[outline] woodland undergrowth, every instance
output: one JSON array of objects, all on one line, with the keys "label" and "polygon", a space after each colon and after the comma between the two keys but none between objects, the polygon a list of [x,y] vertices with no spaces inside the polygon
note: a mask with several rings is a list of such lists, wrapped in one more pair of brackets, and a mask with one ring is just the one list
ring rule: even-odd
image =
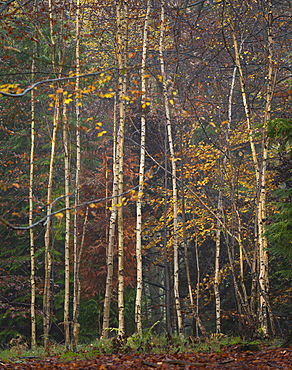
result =
[{"label": "woodland undergrowth", "polygon": [[160,336],[150,335],[141,338],[135,335],[128,337],[119,335],[107,340],[97,340],[89,344],[78,344],[76,353],[70,348],[51,340],[49,348],[46,352],[43,346],[39,346],[34,349],[29,349],[29,345],[21,338],[19,338],[9,345],[0,350],[0,357],[2,361],[24,361],[28,359],[42,359],[50,357],[54,357],[60,361],[87,360],[104,355],[110,355],[165,354],[177,354],[198,352],[203,353],[221,353],[230,348],[237,349],[240,351],[255,352],[264,347],[276,348],[281,346],[283,340],[275,339],[256,340],[251,342],[243,338],[237,337],[220,336],[212,335],[208,338],[197,338],[190,336],[184,339],[169,334]]}]

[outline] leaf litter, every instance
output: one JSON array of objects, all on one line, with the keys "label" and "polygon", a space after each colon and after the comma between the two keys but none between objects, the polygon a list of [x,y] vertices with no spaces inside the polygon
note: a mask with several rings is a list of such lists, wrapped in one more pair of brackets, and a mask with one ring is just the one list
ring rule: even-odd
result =
[{"label": "leaf litter", "polygon": [[275,369],[292,370],[292,348],[279,348],[263,347],[258,351],[255,352],[242,350],[238,345],[234,346],[227,345],[217,352],[210,353],[202,352],[156,354],[138,353],[134,352],[125,354],[98,355],[92,359],[81,359],[76,357],[74,360],[66,361],[57,356],[41,359],[29,358],[7,361],[0,360],[0,369],[7,370],[13,369],[26,370],[34,370],[47,369],[45,370],[65,369],[80,370],[78,369],[95,370],[113,370],[128,369],[132,370],[139,369],[178,369],[182,370],[195,369],[246,369],[271,370]]}]

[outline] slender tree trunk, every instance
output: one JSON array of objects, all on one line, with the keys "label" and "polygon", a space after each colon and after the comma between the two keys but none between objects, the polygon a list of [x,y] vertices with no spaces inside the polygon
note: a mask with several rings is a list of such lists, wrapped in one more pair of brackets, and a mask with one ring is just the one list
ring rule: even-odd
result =
[{"label": "slender tree trunk", "polygon": [[233,23],[231,21],[232,34],[234,45],[234,46],[236,65],[239,72],[240,81],[242,97],[244,106],[247,124],[249,134],[249,138],[252,155],[254,165],[256,174],[256,180],[258,184],[259,178],[259,170],[258,161],[256,155],[256,151],[254,142],[252,124],[251,126],[250,112],[249,108],[245,89],[245,85],[244,78],[240,62],[240,51],[238,50],[238,46],[236,37]]},{"label": "slender tree trunk", "polygon": [[164,0],[162,0],[161,5],[160,35],[159,42],[159,53],[161,70],[163,90],[164,102],[165,113],[167,125],[168,137],[171,158],[172,168],[173,199],[173,228],[174,250],[174,289],[175,303],[177,315],[178,323],[178,328],[179,336],[183,338],[183,332],[182,317],[180,301],[179,292],[179,277],[178,254],[177,231],[177,196],[176,173],[176,169],[174,149],[173,145],[171,128],[170,115],[168,101],[168,96],[166,82],[166,77],[164,64],[163,51],[163,43],[164,39],[163,35],[164,31]]},{"label": "slender tree trunk", "polygon": [[118,184],[118,174],[119,170],[117,154],[117,139],[116,128],[116,97],[115,95],[114,106],[114,122],[113,145],[113,189],[112,194],[113,198],[112,201],[110,221],[108,246],[107,255],[107,268],[106,287],[104,305],[103,327],[102,332],[101,339],[106,339],[108,336],[108,332],[110,316],[110,305],[112,288],[113,272],[113,256],[115,233],[115,229],[117,214],[117,206]]},{"label": "slender tree trunk", "polygon": [[[268,265],[267,242],[266,236],[264,235],[266,222],[266,171],[268,155],[268,141],[266,135],[266,130],[268,122],[270,118],[271,110],[272,93],[273,57],[273,52],[272,25],[273,21],[272,8],[272,1],[268,0],[267,4],[268,20],[268,58],[269,66],[267,80],[267,88],[266,107],[264,117],[264,125],[262,131],[262,158],[260,171],[259,194],[258,228],[259,248],[259,263],[260,271],[259,275],[260,291],[260,307],[259,318],[261,329],[264,335],[268,335],[268,328],[267,307],[270,305],[266,301],[268,298]],[[271,327],[273,335],[275,335],[274,323],[273,319],[272,312],[269,312]]]},{"label": "slender tree trunk", "polygon": [[47,351],[48,349],[49,337],[50,308],[50,286],[51,264],[51,257],[49,248],[50,242],[50,234],[51,218],[49,217],[50,213],[50,206],[52,199],[53,172],[53,167],[55,154],[56,138],[56,134],[58,125],[59,113],[59,93],[57,92],[56,100],[55,105],[53,123],[53,130],[51,148],[51,154],[49,172],[48,186],[47,199],[47,216],[45,238],[45,278],[44,287],[43,304],[44,320],[43,318],[44,326],[44,346]]},{"label": "slender tree trunk", "polygon": [[124,13],[125,27],[124,44],[122,38],[121,9],[121,0],[116,0],[116,9],[117,31],[116,38],[117,36],[117,56],[119,75],[119,86],[118,90],[119,94],[119,123],[118,146],[119,173],[118,180],[118,189],[119,195],[118,200],[119,204],[118,211],[118,300],[119,322],[119,334],[124,334],[124,262],[123,229],[123,209],[122,204],[123,182],[123,161],[124,139],[125,108],[124,101],[124,97],[126,93],[126,80],[125,71],[127,58],[126,51],[124,58],[125,66],[123,66],[123,50],[127,51],[127,23],[128,17],[127,2],[125,2]]},{"label": "slender tree trunk", "polygon": [[220,176],[220,188],[218,197],[217,214],[216,237],[216,243],[215,266],[214,291],[215,296],[216,314],[216,330],[217,334],[221,332],[221,312],[220,301],[219,286],[220,254],[220,234],[221,226],[219,222],[220,214],[222,210],[222,188],[224,183],[225,175],[227,160],[227,156],[229,144],[230,132],[231,123],[232,115],[232,105],[233,93],[235,84],[236,70],[236,66],[233,71],[232,79],[229,97],[228,112],[228,121],[226,135],[226,141],[224,153],[223,164]]},{"label": "slender tree trunk", "polygon": [[[31,92],[31,139],[30,162],[30,168],[29,191],[29,226],[31,226],[33,222],[33,188],[34,166],[34,156],[35,134],[35,95],[34,88]],[[30,247],[31,269],[31,273],[30,277],[31,285],[31,348],[35,350],[36,344],[36,327],[35,304],[35,267],[34,244],[34,236],[33,227],[30,230]],[[34,41],[33,57],[32,64],[31,72],[32,70],[32,79],[31,83],[34,84],[35,72],[35,65],[36,49],[37,45]],[[36,8],[36,2],[34,2],[34,13]]]},{"label": "slender tree trunk", "polygon": [[70,333],[69,326],[70,328],[69,317],[69,302],[70,294],[69,290],[70,274],[70,252],[69,248],[70,236],[70,214],[69,205],[70,207],[69,198],[69,180],[70,176],[69,159],[68,145],[67,132],[68,126],[66,109],[66,105],[67,104],[63,103],[63,137],[64,153],[65,175],[65,206],[67,209],[65,215],[65,270],[65,286],[64,309],[64,321],[65,339],[65,343],[67,347],[70,345]]},{"label": "slender tree trunk", "polygon": [[136,299],[135,312],[136,330],[139,335],[142,336],[141,307],[142,289],[142,253],[141,238],[142,226],[142,207],[143,185],[144,176],[145,158],[145,143],[146,121],[146,116],[147,112],[146,107],[146,80],[145,76],[146,67],[147,40],[148,28],[148,21],[150,10],[151,3],[150,0],[147,0],[147,5],[144,26],[143,37],[142,54],[141,77],[141,88],[142,92],[141,101],[142,108],[141,123],[141,148],[140,157],[139,180],[139,185],[137,207],[137,218],[136,241],[137,274],[137,292]]},{"label": "slender tree trunk", "polygon": [[166,297],[166,322],[167,332],[171,334],[171,315],[170,294],[170,289],[169,270],[168,261],[167,240],[167,236],[168,238],[167,231],[167,207],[168,195],[167,166],[168,168],[167,159],[167,127],[165,124],[164,147],[164,160],[165,164],[164,177],[164,195],[165,193],[164,202],[164,257],[165,275]]},{"label": "slender tree trunk", "polygon": [[[80,93],[79,91],[80,79],[78,76],[76,79],[75,89],[76,99],[75,97],[76,108],[75,106],[76,112],[76,171],[75,194],[74,226],[74,281],[73,304],[73,350],[76,351],[76,344],[74,332],[75,334],[77,332],[78,322],[78,310],[77,308],[79,304],[78,300],[79,294],[78,258],[78,209],[80,194],[80,181],[81,159],[80,127]],[[76,17],[75,21],[76,25],[76,46],[75,50],[76,54],[76,75],[79,76],[80,74],[80,57],[79,53],[80,43],[80,0],[77,0],[76,7]]]}]

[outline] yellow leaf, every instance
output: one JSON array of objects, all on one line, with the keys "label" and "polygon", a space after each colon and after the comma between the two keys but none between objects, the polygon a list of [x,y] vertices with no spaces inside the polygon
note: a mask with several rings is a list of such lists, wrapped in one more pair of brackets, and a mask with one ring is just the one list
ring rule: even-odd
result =
[{"label": "yellow leaf", "polygon": [[103,132],[98,133],[98,137],[104,136],[103,135],[104,133],[105,135],[106,131],[101,131]]},{"label": "yellow leaf", "polygon": [[170,103],[172,105],[174,105],[174,102],[171,98]]},{"label": "yellow leaf", "polygon": [[90,208],[94,208],[95,206],[94,202],[93,204],[92,202],[90,205]]},{"label": "yellow leaf", "polygon": [[63,214],[62,213],[58,213],[55,215],[58,220],[62,219],[63,218]]}]

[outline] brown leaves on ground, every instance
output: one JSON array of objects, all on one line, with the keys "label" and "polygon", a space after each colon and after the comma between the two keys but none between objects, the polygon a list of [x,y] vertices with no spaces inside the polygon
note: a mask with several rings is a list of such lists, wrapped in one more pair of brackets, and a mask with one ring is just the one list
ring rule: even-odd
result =
[{"label": "brown leaves on ground", "polygon": [[0,359],[0,369],[9,370],[7,369],[31,370],[48,369],[46,370],[60,369],[70,369],[74,370],[83,369],[89,370],[126,369],[179,369],[184,370],[200,368],[211,369],[259,369],[263,370],[268,369],[281,369],[292,370],[292,348],[288,349],[278,348],[264,348],[257,352],[239,351],[238,346],[231,347],[225,346],[220,353],[204,353],[200,352],[194,353],[170,354],[139,354],[135,353],[131,354],[115,355],[100,355],[93,359],[85,360],[63,361],[54,356],[46,359],[24,358],[14,362],[2,362]]}]

